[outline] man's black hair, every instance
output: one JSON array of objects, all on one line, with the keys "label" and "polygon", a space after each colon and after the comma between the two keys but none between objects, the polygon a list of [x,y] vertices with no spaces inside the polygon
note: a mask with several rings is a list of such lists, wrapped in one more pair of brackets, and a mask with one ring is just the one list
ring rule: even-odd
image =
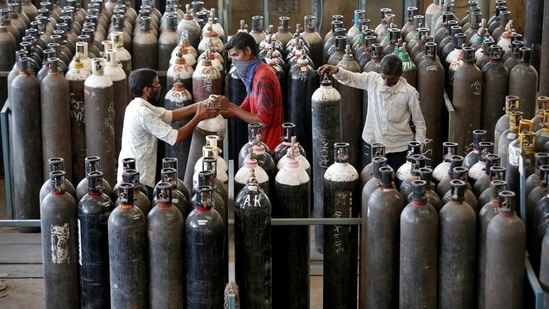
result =
[{"label": "man's black hair", "polygon": [[401,75],[403,70],[402,67],[402,61],[397,55],[393,54],[389,54],[385,56],[384,56],[381,61],[379,65],[380,73],[388,75],[396,76],[400,76]]},{"label": "man's black hair", "polygon": [[257,44],[253,36],[246,32],[241,31],[233,35],[225,45],[225,51],[229,51],[231,49],[235,48],[239,50],[245,50],[247,46],[250,48],[253,55],[256,56],[258,55],[258,49]]},{"label": "man's black hair", "polygon": [[153,85],[154,80],[157,76],[156,71],[148,68],[142,68],[134,70],[130,74],[128,81],[128,86],[132,95],[134,98],[142,96],[143,90],[145,87]]}]

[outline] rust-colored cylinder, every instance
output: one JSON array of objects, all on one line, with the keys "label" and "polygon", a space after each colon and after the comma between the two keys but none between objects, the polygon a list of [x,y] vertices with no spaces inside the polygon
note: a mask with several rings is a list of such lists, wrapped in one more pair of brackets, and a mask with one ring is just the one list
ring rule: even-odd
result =
[{"label": "rust-colored cylinder", "polygon": [[454,74],[453,99],[454,111],[454,126],[450,128],[453,132],[453,141],[456,141],[459,145],[458,153],[465,153],[465,150],[472,141],[472,132],[480,127],[482,90],[482,72],[474,65],[474,49],[469,47],[463,47],[463,65],[456,70]]},{"label": "rust-colored cylinder", "polygon": [[515,95],[519,97],[521,101],[519,109],[524,112],[524,117],[530,119],[535,115],[537,94],[538,73],[534,67],[530,65],[531,49],[528,47],[521,47],[519,50],[520,60],[519,64],[512,68],[509,74],[509,95]]},{"label": "rust-colored cylinder", "polygon": [[486,277],[486,300],[485,304],[486,308],[523,308],[524,270],[525,248],[525,227],[523,222],[515,213],[515,193],[511,191],[503,191],[499,193],[500,203],[500,207],[499,214],[490,221],[487,230]]},{"label": "rust-colored cylinder", "polygon": [[493,136],[496,123],[500,117],[504,115],[504,108],[505,98],[508,92],[509,86],[509,73],[502,61],[502,48],[497,45],[492,45],[489,50],[490,54],[490,62],[485,65],[482,69],[482,95],[481,118],[481,128],[487,131],[487,136]]},{"label": "rust-colored cylinder", "polygon": [[132,49],[134,53],[132,57],[132,69],[145,68],[149,68],[154,70],[158,70],[158,40],[151,30],[151,21],[150,17],[142,16],[140,21],[142,22],[140,31],[134,35],[134,38],[132,44]]},{"label": "rust-colored cylinder", "polygon": [[166,27],[165,31],[162,31],[158,39],[158,69],[162,71],[168,70],[170,57],[172,51],[177,45],[177,34],[176,30],[177,26],[177,15],[174,13],[166,16]]},{"label": "rust-colored cylinder", "polygon": [[115,158],[117,158],[121,148],[122,137],[122,133],[124,121],[125,110],[128,103],[131,99],[127,95],[128,83],[125,71],[118,65],[116,57],[117,53],[115,49],[105,50],[106,56],[106,64],[104,68],[104,74],[112,80],[113,84],[113,92],[114,112],[115,120],[114,118],[115,148]]},{"label": "rust-colored cylinder", "polygon": [[[340,115],[340,129],[342,134],[341,141],[349,143],[349,162],[356,170],[362,170],[362,131],[358,129],[363,127],[361,108],[362,108],[362,90],[358,88],[346,86],[334,80],[334,87],[341,94]],[[353,58],[352,51],[348,48],[342,58],[337,64],[337,67],[342,68],[348,71],[358,73],[362,71],[359,65]]]},{"label": "rust-colored cylinder", "polygon": [[426,145],[428,149],[432,150],[431,158],[433,158],[433,166],[439,163],[442,156],[442,145],[446,138],[445,132],[448,130],[442,126],[445,112],[444,103],[444,78],[445,74],[443,66],[437,58],[437,45],[433,42],[427,42],[425,45],[425,56],[424,60],[420,62],[417,68],[417,88],[425,121],[428,125],[426,135],[432,142]]},{"label": "rust-colored cylinder", "polygon": [[312,64],[315,68],[320,66],[322,62],[323,48],[323,41],[320,35],[317,31],[316,26],[316,17],[313,15],[305,15],[304,18],[304,30],[301,34],[302,39],[307,42],[310,48],[310,56],[313,62]]},{"label": "rust-colored cylinder", "polygon": [[439,213],[439,250],[438,283],[438,304],[440,308],[474,308],[475,300],[475,271],[476,249],[476,214],[465,200],[466,182],[461,180],[455,180],[451,181],[452,189],[451,201],[447,202],[442,208]]},{"label": "rust-colored cylinder", "polygon": [[360,250],[368,253],[364,255],[365,259],[360,261],[361,268],[360,277],[360,308],[372,308],[377,307],[394,308],[398,306],[398,281],[399,258],[400,214],[407,202],[396,189],[392,180],[393,170],[389,167],[381,167],[380,171],[381,175],[381,186],[373,192],[369,198],[365,209],[363,204],[363,215],[364,213],[362,228],[367,230],[363,233],[368,238],[360,241],[366,246]]},{"label": "rust-colored cylinder", "polygon": [[86,156],[100,156],[104,178],[108,183],[116,183],[115,167],[116,159],[114,150],[115,138],[115,133],[114,120],[115,122],[113,83],[109,77],[104,74],[104,62],[102,58],[94,58],[92,66],[93,74],[86,79],[84,86],[84,99],[86,107],[85,115],[86,119],[85,133],[86,141]]},{"label": "rust-colored cylinder", "polygon": [[[40,115],[40,85],[38,80],[29,70],[30,58],[23,57],[18,61],[19,74],[12,82],[10,86],[11,121],[11,149],[12,163],[13,187],[12,195],[16,219],[40,219],[40,209],[36,200],[43,182],[42,173],[42,149]],[[19,227],[19,232],[37,232],[39,228],[27,227]]]},{"label": "rust-colored cylinder", "polygon": [[401,308],[436,308],[437,300],[437,278],[438,219],[438,215],[434,207],[426,202],[425,192],[426,182],[423,180],[417,180],[413,182],[412,198],[412,202],[407,205],[401,213],[400,224],[400,251],[399,302]]},{"label": "rust-colored cylinder", "polygon": [[70,130],[72,154],[71,160],[72,162],[72,179],[76,182],[86,177],[84,165],[86,154],[85,121],[84,83],[87,78],[91,75],[91,72],[85,69],[82,63],[78,60],[76,60],[74,66],[67,71],[66,75],[69,85],[69,98],[70,120]]},{"label": "rust-colored cylinder", "polygon": [[49,170],[48,159],[54,157],[61,157],[67,162],[65,171],[68,176],[66,179],[72,181],[71,144],[66,141],[71,134],[70,128],[69,91],[69,84],[65,77],[59,72],[58,67],[59,58],[50,58],[48,75],[41,81],[41,113],[42,150],[43,164],[43,175],[49,175]]}]

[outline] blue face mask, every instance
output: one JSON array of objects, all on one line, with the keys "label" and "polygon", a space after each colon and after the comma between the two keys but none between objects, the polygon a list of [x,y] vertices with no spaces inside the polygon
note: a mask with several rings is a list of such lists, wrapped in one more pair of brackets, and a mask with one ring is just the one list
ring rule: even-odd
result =
[{"label": "blue face mask", "polygon": [[235,67],[241,80],[242,80],[246,87],[247,93],[251,91],[252,82],[255,71],[261,60],[257,58],[249,61],[243,61],[233,60],[233,64]]}]

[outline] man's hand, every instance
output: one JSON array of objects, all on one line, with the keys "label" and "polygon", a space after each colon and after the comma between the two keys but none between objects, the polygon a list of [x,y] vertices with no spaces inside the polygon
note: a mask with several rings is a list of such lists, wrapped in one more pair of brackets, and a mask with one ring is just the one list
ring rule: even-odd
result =
[{"label": "man's hand", "polygon": [[328,73],[331,74],[336,74],[339,70],[340,69],[336,66],[331,65],[327,64],[324,64],[317,69],[317,73],[320,74]]},{"label": "man's hand", "polygon": [[219,114],[219,108],[206,100],[207,101],[204,101],[199,104],[198,105],[195,117],[196,117],[201,120],[217,117]]}]

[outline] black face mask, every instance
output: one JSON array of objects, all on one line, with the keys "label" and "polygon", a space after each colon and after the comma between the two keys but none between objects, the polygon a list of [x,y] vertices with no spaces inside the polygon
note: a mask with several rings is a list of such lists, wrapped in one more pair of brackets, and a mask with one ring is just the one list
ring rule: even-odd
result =
[{"label": "black face mask", "polygon": [[152,97],[150,97],[151,103],[156,106],[158,106],[160,100],[161,92],[162,88],[160,84],[158,87],[155,87],[156,91]]}]

